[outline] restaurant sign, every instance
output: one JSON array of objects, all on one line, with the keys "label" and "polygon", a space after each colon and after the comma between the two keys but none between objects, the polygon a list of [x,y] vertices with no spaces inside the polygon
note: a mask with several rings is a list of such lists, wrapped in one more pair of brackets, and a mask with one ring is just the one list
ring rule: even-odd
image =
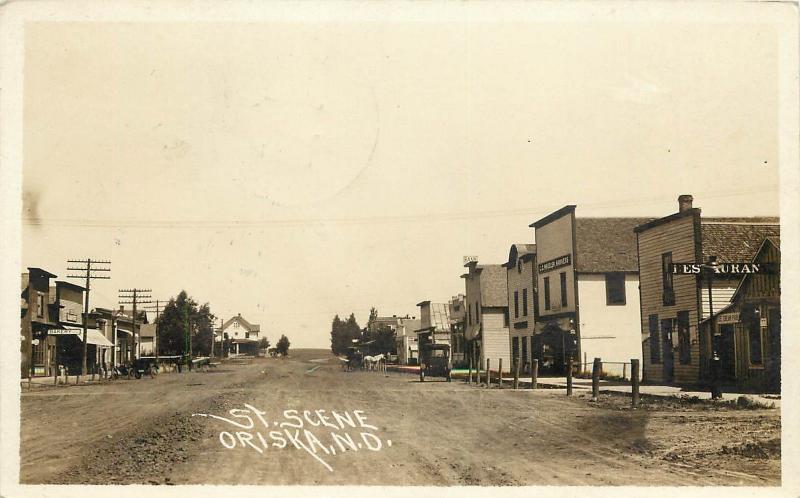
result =
[{"label": "restaurant sign", "polygon": [[[777,265],[765,263],[718,263],[714,268],[714,274],[723,275],[772,274],[777,273],[778,269]],[[674,263],[670,265],[669,271],[673,274],[678,275],[701,274],[708,265],[704,265],[700,263]]]},{"label": "restaurant sign", "polygon": [[566,255],[547,261],[538,264],[538,271],[542,273],[554,270],[571,264],[571,254],[566,254]]}]

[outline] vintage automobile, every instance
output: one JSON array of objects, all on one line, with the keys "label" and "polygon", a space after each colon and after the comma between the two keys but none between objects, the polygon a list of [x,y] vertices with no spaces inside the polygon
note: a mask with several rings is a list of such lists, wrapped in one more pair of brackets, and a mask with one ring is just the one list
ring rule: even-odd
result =
[{"label": "vintage automobile", "polygon": [[425,344],[420,351],[420,381],[424,382],[426,377],[445,377],[449,383],[451,380],[451,375],[452,365],[450,351],[450,346],[447,344]]}]

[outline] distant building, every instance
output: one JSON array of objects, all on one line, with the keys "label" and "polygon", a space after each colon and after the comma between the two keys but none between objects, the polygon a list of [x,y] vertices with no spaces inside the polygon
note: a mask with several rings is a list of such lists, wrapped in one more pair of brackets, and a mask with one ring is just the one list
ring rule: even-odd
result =
[{"label": "distant building", "polygon": [[[132,309],[127,310],[121,304],[117,310],[105,308],[96,308],[90,315],[90,322],[93,318],[99,331],[109,342],[115,346],[106,351],[101,361],[105,361],[107,365],[118,365],[131,362],[134,358],[134,352],[139,356],[152,354],[143,352],[142,345],[147,344],[144,351],[150,351],[154,346],[149,336],[142,339],[142,335],[150,336],[151,332],[149,327],[155,327],[155,324],[149,325],[146,311],[137,309],[136,328],[133,327],[133,316]],[[148,331],[142,332],[143,327]],[[138,342],[135,337],[139,338]]]},{"label": "distant building", "polygon": [[467,358],[472,360],[472,366],[480,365],[485,369],[487,359],[491,360],[491,369],[497,370],[501,358],[506,372],[510,367],[509,328],[507,282],[506,268],[501,265],[479,265],[477,261],[469,261],[464,265],[469,271],[461,276],[465,279],[465,294],[466,320],[465,337],[467,341]]},{"label": "distant building", "polygon": [[367,324],[367,330],[374,333],[383,328],[387,328],[395,331],[395,347],[398,358],[398,363],[405,365],[410,364],[416,364],[418,357],[418,349],[416,331],[420,326],[420,320],[413,316],[406,315],[404,316],[393,315],[391,316],[379,316]]},{"label": "distant building", "polygon": [[513,244],[509,251],[508,261],[504,264],[507,275],[507,286],[509,311],[511,350],[512,361],[519,361],[521,372],[528,373],[532,358],[531,354],[536,323],[535,273],[536,259],[536,244]]},{"label": "distant building", "polygon": [[418,347],[421,349],[429,344],[451,344],[451,326],[448,303],[433,303],[430,301],[423,301],[417,304],[420,309],[420,322],[419,327],[416,331],[417,341]]},{"label": "distant building", "polygon": [[537,270],[536,268],[536,287],[538,314],[537,332],[534,337],[533,353],[540,363],[540,370],[563,374],[566,361],[571,356],[576,364],[582,364],[583,369],[590,370],[593,358],[598,357],[604,361],[603,370],[610,373],[622,373],[622,364],[641,357],[639,322],[639,280],[634,227],[647,222],[650,218],[580,218],[575,216],[576,206],[568,205],[531,224],[535,231]]},{"label": "distant building", "polygon": [[465,294],[458,294],[450,299],[448,304],[450,319],[451,341],[451,349],[452,361],[455,366],[464,366],[465,358],[466,344],[465,333],[466,319]]},{"label": "distant building", "polygon": [[[776,389],[780,387],[780,274],[764,274],[746,276],[725,271],[725,264],[759,262],[776,265],[780,263],[779,218],[702,218],[700,208],[692,208],[693,196],[683,195],[678,198],[679,212],[636,226],[641,283],[641,301],[640,328],[644,379],[656,383],[698,384],[710,381],[711,354],[716,350],[720,358],[723,381],[755,389]],[[710,262],[709,257],[715,257],[721,271],[713,274],[711,299],[709,303],[707,273],[699,267]],[[674,264],[697,264],[697,271],[674,273]],[[714,331],[710,331],[710,313],[716,316]]]},{"label": "distant building", "polygon": [[260,325],[256,324],[252,324],[243,318],[240,313],[228,320],[222,325],[221,330],[223,338],[231,340],[231,345],[232,349],[230,354],[237,355],[249,355],[256,356],[258,353],[258,344],[260,340]]}]

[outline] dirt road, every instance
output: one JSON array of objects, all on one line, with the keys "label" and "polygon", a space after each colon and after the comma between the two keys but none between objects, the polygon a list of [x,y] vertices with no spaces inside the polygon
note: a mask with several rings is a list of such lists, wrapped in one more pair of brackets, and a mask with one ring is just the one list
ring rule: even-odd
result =
[{"label": "dirt road", "polygon": [[341,372],[337,360],[324,351],[297,350],[290,359],[261,359],[226,363],[207,373],[162,374],[155,379],[112,382],[104,385],[45,388],[22,393],[21,483],[267,484],[510,485],[778,485],[780,481],[780,415],[778,410],[718,410],[700,406],[654,408],[630,411],[624,399],[609,397],[592,404],[585,398],[566,398],[561,391],[483,389],[460,382],[421,382],[407,373]]}]

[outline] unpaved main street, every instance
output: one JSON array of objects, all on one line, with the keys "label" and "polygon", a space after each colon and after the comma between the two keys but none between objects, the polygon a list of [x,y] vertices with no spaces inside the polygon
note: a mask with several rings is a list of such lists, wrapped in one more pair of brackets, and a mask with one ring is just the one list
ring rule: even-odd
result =
[{"label": "unpaved main street", "polygon": [[463,381],[419,383],[415,376],[397,373],[343,372],[328,351],[296,350],[291,358],[229,361],[208,372],[162,374],[156,378],[24,391],[22,396],[21,483],[108,484],[120,483],[175,484],[554,485],[702,485],[778,485],[780,481],[780,410],[713,409],[706,406],[653,406],[631,412],[624,398],[607,397],[595,404],[580,396],[569,399],[559,390],[489,390],[467,385]]}]

